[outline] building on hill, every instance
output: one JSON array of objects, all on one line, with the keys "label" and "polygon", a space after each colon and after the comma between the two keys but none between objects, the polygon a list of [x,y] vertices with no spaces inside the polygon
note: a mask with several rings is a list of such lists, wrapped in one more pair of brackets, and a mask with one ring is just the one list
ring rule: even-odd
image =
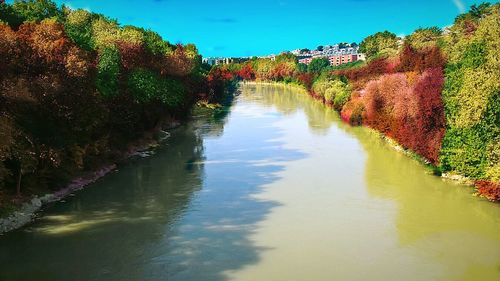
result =
[{"label": "building on hill", "polygon": [[[323,46],[322,51],[315,50],[307,53],[299,53],[298,57],[299,63],[308,64],[316,57],[321,57],[328,58],[332,66],[336,66],[347,63],[354,62],[360,60],[366,60],[365,54],[359,53],[359,46],[355,43],[350,44],[346,43],[339,43],[341,44],[329,45]],[[293,51],[296,52],[297,50]]]},{"label": "building on hill", "polygon": [[203,58],[201,62],[206,63],[212,66],[215,65],[225,65],[233,63],[241,63],[249,60],[249,58],[230,58],[212,57],[206,57],[208,58]]},{"label": "building on hill", "polygon": [[330,61],[330,65],[335,66],[337,66],[343,64],[354,62],[358,60],[359,60],[358,55],[359,54],[347,54],[345,55],[340,55],[332,56],[328,57],[329,61]]}]

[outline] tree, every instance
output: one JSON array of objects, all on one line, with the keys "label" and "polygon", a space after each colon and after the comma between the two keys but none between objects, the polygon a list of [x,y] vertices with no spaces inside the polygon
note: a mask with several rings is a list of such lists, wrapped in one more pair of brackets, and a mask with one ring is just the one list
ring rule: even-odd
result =
[{"label": "tree", "polygon": [[483,3],[478,6],[474,4],[475,5],[472,5],[469,12],[471,16],[478,19],[484,17],[482,16],[486,15],[491,5],[490,3]]},{"label": "tree", "polygon": [[405,38],[405,41],[409,44],[418,49],[425,47],[431,46],[437,43],[439,38],[441,38],[442,34],[442,30],[440,28],[436,27],[431,27],[429,28],[420,28],[416,30],[410,35]]},{"label": "tree", "polygon": [[71,40],[78,46],[84,49],[89,51],[93,49],[94,45],[92,34],[92,14],[88,11],[81,9],[71,11],[67,14],[65,24],[65,29],[66,33]]},{"label": "tree", "polygon": [[113,96],[117,94],[118,90],[118,80],[120,72],[120,54],[117,48],[111,48],[104,48],[99,51],[99,59],[97,67],[98,71],[97,76],[96,86],[100,93],[105,96]]},{"label": "tree", "polygon": [[330,64],[329,60],[323,57],[319,57],[321,58],[314,58],[308,66],[308,72],[317,73],[319,73],[330,66]]},{"label": "tree", "polygon": [[23,19],[15,12],[12,6],[7,4],[3,1],[4,2],[0,2],[0,22],[4,22],[10,25],[11,27],[16,28],[22,24],[23,23]]},{"label": "tree", "polygon": [[54,17],[58,18],[62,18],[62,11],[58,9],[57,5],[53,2],[49,0],[16,0],[12,6],[17,15],[24,21],[30,21],[39,22],[45,19]]},{"label": "tree", "polygon": [[379,32],[375,34],[369,36],[362,41],[360,45],[360,52],[364,53],[369,59],[380,55],[381,56],[392,55],[396,53],[398,49],[398,44],[399,38],[393,33],[386,31],[382,32]]},{"label": "tree", "polygon": [[307,72],[308,68],[308,65],[301,63],[300,62],[297,66],[297,70],[302,73]]},{"label": "tree", "polygon": [[323,51],[324,47],[321,45],[317,47],[316,50],[319,51]]}]

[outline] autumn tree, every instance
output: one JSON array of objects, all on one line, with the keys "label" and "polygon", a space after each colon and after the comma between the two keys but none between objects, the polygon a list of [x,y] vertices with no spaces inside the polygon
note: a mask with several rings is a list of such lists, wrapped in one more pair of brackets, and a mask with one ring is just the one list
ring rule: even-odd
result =
[{"label": "autumn tree", "polygon": [[387,56],[391,55],[396,54],[398,48],[398,44],[399,38],[393,33],[386,31],[380,32],[374,34],[367,37],[361,42],[360,47],[360,52],[366,54],[367,58],[370,59],[379,56]]}]

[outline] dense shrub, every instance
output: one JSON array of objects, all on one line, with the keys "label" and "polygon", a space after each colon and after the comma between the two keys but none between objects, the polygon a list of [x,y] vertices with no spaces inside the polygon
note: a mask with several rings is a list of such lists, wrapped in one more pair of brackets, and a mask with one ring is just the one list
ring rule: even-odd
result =
[{"label": "dense shrub", "polygon": [[413,84],[408,78],[415,74],[406,75],[401,73],[384,75],[378,80],[369,82],[365,90],[363,100],[366,111],[366,118],[365,123],[389,136],[394,138],[405,147],[416,152],[435,164],[438,162],[438,155],[444,132],[444,110],[441,98],[441,93],[443,82],[443,75],[441,69],[431,69],[417,76]]},{"label": "dense shrub", "polygon": [[147,70],[140,69],[132,72],[129,77],[128,86],[131,93],[137,101],[143,102],[160,101],[170,107],[180,106],[184,99],[184,90],[182,84],[172,79],[167,79],[159,77],[157,74]]},{"label": "dense shrub", "polygon": [[323,75],[313,84],[312,89],[314,93],[318,96],[323,97],[327,103],[333,105],[335,109],[340,110],[348,100],[351,94],[351,90],[348,84],[342,81],[337,77],[331,77]]},{"label": "dense shrub", "polygon": [[353,125],[362,125],[364,119],[366,119],[365,112],[365,107],[362,99],[359,95],[359,94],[354,93],[352,97],[343,107],[341,113],[341,118],[346,122]]},{"label": "dense shrub", "polygon": [[445,104],[447,128],[440,157],[443,171],[454,171],[478,179],[486,179],[498,181],[500,177],[500,170],[498,165],[500,125],[500,69],[499,65],[500,57],[498,50],[500,46],[500,30],[497,25],[500,20],[500,5],[496,4],[492,6],[484,5],[473,8],[470,12],[457,18],[455,24],[451,27],[450,34],[446,39],[446,51],[449,55],[449,63],[446,68],[446,81],[443,93],[443,97]]},{"label": "dense shrub", "polygon": [[477,189],[479,194],[484,197],[491,201],[500,201],[500,183],[496,182],[490,182],[482,180],[483,181],[477,181],[476,183]]}]

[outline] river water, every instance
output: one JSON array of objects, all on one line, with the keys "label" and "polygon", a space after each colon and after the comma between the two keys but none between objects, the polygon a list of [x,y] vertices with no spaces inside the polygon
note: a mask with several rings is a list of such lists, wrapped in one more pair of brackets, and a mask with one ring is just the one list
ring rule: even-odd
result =
[{"label": "river water", "polygon": [[76,195],[47,208],[35,222],[28,226],[0,237],[0,281],[121,280],[210,281],[214,280],[268,281],[385,280],[500,280],[500,206],[472,196],[473,189],[432,176],[422,165],[393,149],[368,129],[348,126],[340,121],[337,113],[296,90],[276,86],[244,85],[229,112],[212,116],[201,114],[188,124],[174,131],[171,137],[152,157],[133,161]]}]

